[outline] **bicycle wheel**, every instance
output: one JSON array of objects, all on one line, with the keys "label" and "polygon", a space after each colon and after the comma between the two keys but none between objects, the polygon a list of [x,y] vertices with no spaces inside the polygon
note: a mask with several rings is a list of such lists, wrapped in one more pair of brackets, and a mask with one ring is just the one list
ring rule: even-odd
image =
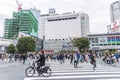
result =
[{"label": "bicycle wheel", "polygon": [[104,66],[107,64],[106,61],[102,60],[101,64]]},{"label": "bicycle wheel", "polygon": [[25,73],[27,77],[32,77],[35,73],[35,69],[32,67],[28,67],[27,69],[26,67]]},{"label": "bicycle wheel", "polygon": [[51,72],[52,73],[50,68],[49,67],[45,67],[46,69],[44,71],[44,68],[42,74],[44,77],[48,77],[51,76]]}]

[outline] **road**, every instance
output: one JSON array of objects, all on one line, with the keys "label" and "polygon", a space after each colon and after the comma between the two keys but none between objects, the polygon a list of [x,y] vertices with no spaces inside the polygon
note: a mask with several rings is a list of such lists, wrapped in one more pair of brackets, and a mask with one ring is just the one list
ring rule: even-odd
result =
[{"label": "road", "polygon": [[28,65],[27,64],[23,64],[19,62],[7,63],[9,62],[3,61],[5,62],[0,62],[0,80],[24,80],[25,76],[25,72],[24,71],[25,69]]},{"label": "road", "polygon": [[94,72],[92,67],[94,67],[89,63],[79,63],[78,68],[74,68],[73,65],[70,64],[69,61],[67,61],[63,64],[59,64],[58,62],[48,62],[51,63],[52,74],[51,76],[47,78],[39,76],[38,76],[37,72],[34,76],[35,77],[27,77],[23,80],[120,80],[120,65],[118,64],[115,66],[108,65],[104,66],[103,66],[99,63],[101,62],[100,59],[97,59],[97,67],[95,72]]},{"label": "road", "polygon": [[5,61],[1,62],[0,60],[0,80],[120,80],[120,66],[119,62],[115,68],[115,66],[105,65],[107,66],[103,66],[99,63],[101,62],[100,59],[97,59],[97,65],[96,72],[93,72],[92,65],[89,63],[79,63],[78,68],[74,68],[72,64],[68,63],[70,62],[66,60],[64,64],[59,64],[59,62],[55,61],[50,62],[52,61],[46,62],[51,64],[52,74],[50,77],[46,78],[40,76],[39,77],[37,73],[33,76],[35,77],[26,77],[25,72],[25,70],[28,66],[28,62],[25,64],[21,64],[23,63],[17,62],[9,63]]}]

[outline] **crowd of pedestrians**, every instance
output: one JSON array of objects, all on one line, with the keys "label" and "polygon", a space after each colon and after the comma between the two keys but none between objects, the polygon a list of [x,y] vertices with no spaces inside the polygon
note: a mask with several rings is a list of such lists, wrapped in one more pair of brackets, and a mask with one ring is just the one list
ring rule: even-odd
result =
[{"label": "crowd of pedestrians", "polygon": [[[115,54],[107,53],[109,52],[105,53],[99,53],[92,51],[94,52],[90,51],[92,52],[89,51],[85,53],[81,53],[80,51],[70,51],[72,52],[68,51],[70,52],[62,52],[56,53],[52,54],[54,53],[49,54],[45,54],[45,60],[47,61],[51,60],[52,61],[58,61],[59,64],[64,64],[66,59],[68,60],[71,65],[73,65],[74,68],[77,68],[79,63],[85,63],[83,62],[87,63],[91,63],[92,66],[93,64],[93,69],[95,72],[96,65],[97,67],[96,62],[96,58],[101,58],[102,60],[106,60],[108,64],[109,63],[113,63],[114,61],[119,62],[120,55],[119,53]],[[2,60],[6,59],[9,63],[11,63],[15,61],[18,61],[24,64],[26,64],[24,63],[28,60],[27,59],[31,60],[29,59],[33,60],[32,59],[36,60],[39,59],[39,55],[37,54],[28,54],[30,55],[22,54],[9,54],[7,55],[3,54],[5,55],[0,55],[0,59]]]},{"label": "crowd of pedestrians", "polygon": [[80,53],[80,51],[76,51],[72,52],[67,52],[63,53],[65,52],[60,52],[56,54],[47,54],[46,57],[47,62],[49,60],[53,61],[57,61],[61,64],[65,63],[66,58],[70,63],[70,64],[74,66],[74,68],[77,68],[79,63],[85,63],[83,62],[90,63],[93,65],[93,69],[95,72],[96,64],[96,56],[95,52],[92,52]]},{"label": "crowd of pedestrians", "polygon": [[12,54],[1,54],[0,56],[0,60],[4,61],[8,61],[10,63],[17,61],[21,62],[21,63],[25,64],[25,60],[26,61],[28,56],[24,54],[14,54],[10,53]]}]

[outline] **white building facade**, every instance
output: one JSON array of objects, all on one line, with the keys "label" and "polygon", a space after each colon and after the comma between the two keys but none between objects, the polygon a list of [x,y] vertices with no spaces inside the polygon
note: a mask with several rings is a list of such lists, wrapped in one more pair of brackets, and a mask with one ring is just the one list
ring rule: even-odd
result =
[{"label": "white building facade", "polygon": [[76,37],[87,36],[89,33],[89,18],[87,14],[81,13],[63,13],[65,14],[61,14],[49,15],[50,14],[46,15],[41,15],[40,18],[40,23],[39,34],[40,34],[39,38],[43,38],[44,35],[46,40],[51,39],[59,39],[72,37]]},{"label": "white building facade", "polygon": [[[89,28],[89,16],[87,14],[83,13],[78,13],[72,12],[74,13],[70,13],[56,14],[49,14],[51,15],[47,14],[43,15],[40,16],[40,20],[39,35],[40,35],[39,38],[43,38],[41,39],[45,38],[44,41],[44,50],[52,50],[56,51],[63,50],[64,45],[68,44],[71,40],[71,38],[80,37],[88,37],[86,36],[90,33]],[[70,47],[65,48],[67,49],[69,48],[70,50]]]},{"label": "white building facade", "polygon": [[62,50],[63,51],[69,51],[78,50],[78,48],[73,46],[72,41],[71,43],[71,39],[65,38],[67,39],[57,39],[45,40],[44,44],[44,48],[45,52],[50,52],[48,53],[53,52],[58,52]]},{"label": "white building facade", "polygon": [[90,41],[90,48],[88,49],[93,50],[106,50],[113,49],[120,50],[120,33],[116,33],[112,34],[94,34],[88,35],[88,37]]},{"label": "white building facade", "polygon": [[11,44],[13,44],[13,40],[4,39],[0,38],[0,54],[2,54],[6,53],[6,47],[10,45]]}]

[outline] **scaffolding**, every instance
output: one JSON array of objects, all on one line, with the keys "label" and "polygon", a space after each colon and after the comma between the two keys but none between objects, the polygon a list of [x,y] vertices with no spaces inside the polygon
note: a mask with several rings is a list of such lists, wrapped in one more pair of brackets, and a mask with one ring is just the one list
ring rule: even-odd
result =
[{"label": "scaffolding", "polygon": [[30,10],[22,10],[18,12],[13,12],[13,19],[6,19],[5,21],[5,25],[4,23],[5,27],[4,38],[8,39],[12,39],[14,36],[18,37],[18,33],[19,31],[33,36],[38,37],[38,22],[36,18],[34,16]]}]

